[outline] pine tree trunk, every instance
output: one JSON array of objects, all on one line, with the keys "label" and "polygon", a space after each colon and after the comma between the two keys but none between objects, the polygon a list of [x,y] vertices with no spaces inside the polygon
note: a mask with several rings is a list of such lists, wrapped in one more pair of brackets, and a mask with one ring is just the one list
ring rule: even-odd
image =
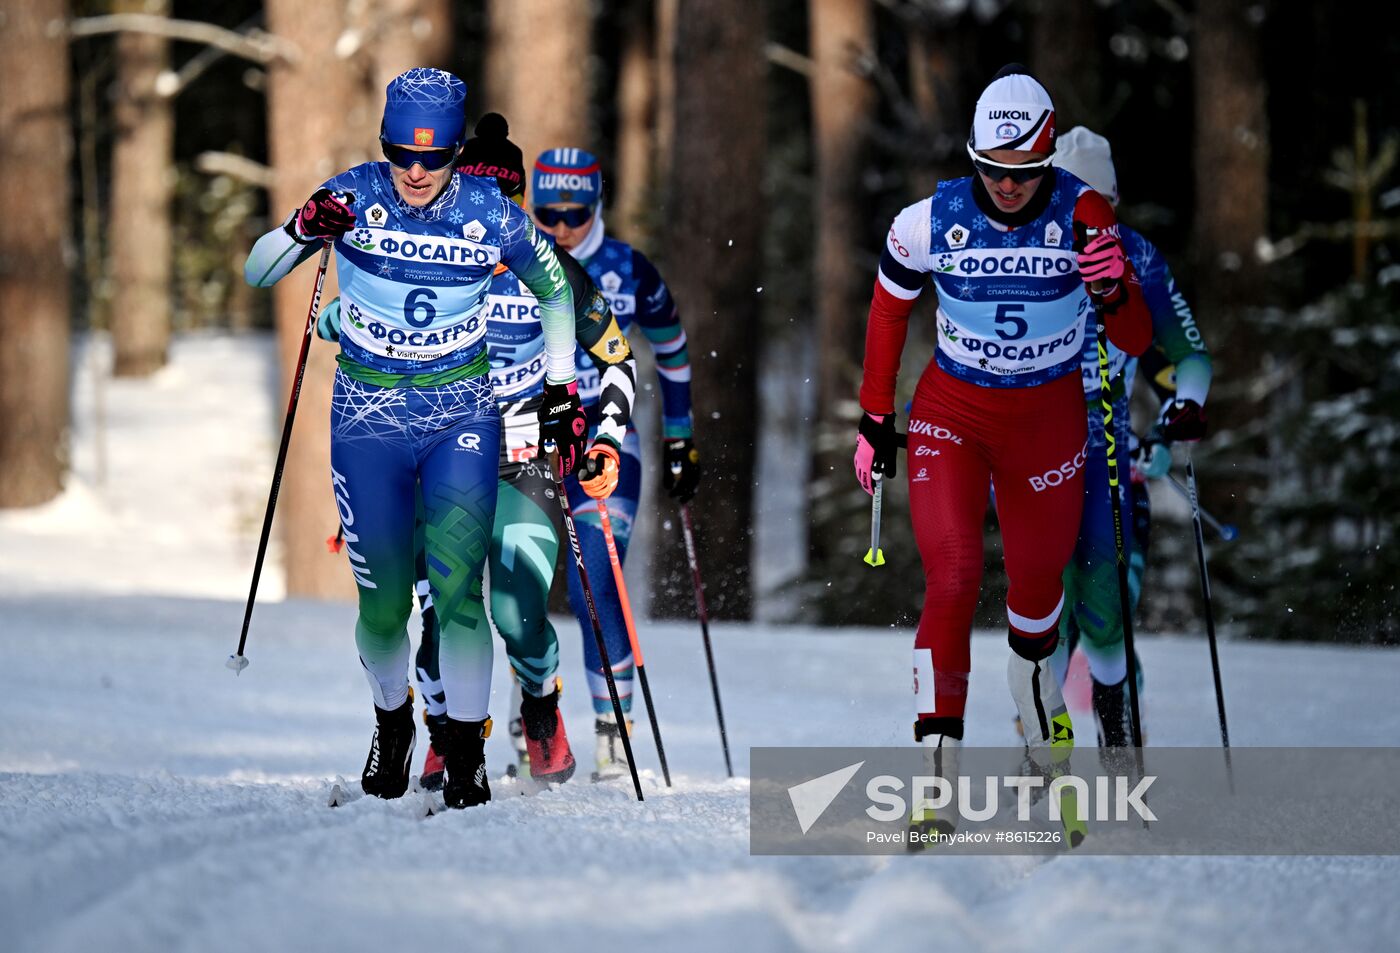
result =
[{"label": "pine tree trunk", "polygon": [[451,42],[452,18],[449,0],[379,0],[372,13],[373,25],[368,37],[374,62],[374,74],[369,92],[371,101],[375,95],[381,95],[392,79],[412,67],[431,66],[452,71]]},{"label": "pine tree trunk", "polygon": [[817,181],[815,201],[818,209],[815,271],[818,326],[818,414],[823,423],[832,420],[839,402],[849,400],[858,382],[857,372],[863,348],[864,314],[869,301],[871,276],[850,253],[851,240],[866,229],[860,172],[866,157],[865,141],[875,104],[874,85],[858,72],[857,56],[873,52],[873,13],[868,0],[810,0],[810,42],[814,69],[810,84]]},{"label": "pine tree trunk", "polygon": [[[109,238],[112,297],[110,309],[114,353],[113,374],[118,377],[145,377],[167,363],[171,331],[172,274],[172,224],[171,207],[174,179],[174,117],[172,100],[156,92],[157,77],[169,67],[169,41],[157,35],[125,31],[116,36],[115,140],[113,146]],[[138,13],[169,16],[170,0],[119,0],[113,5],[115,13]]]},{"label": "pine tree trunk", "polygon": [[809,11],[810,46],[813,65],[810,87],[816,178],[817,229],[814,268],[817,334],[817,403],[812,478],[808,480],[810,560],[822,565],[830,554],[830,543],[844,539],[839,527],[851,515],[837,502],[840,489],[850,490],[853,501],[859,494],[849,476],[851,441],[860,417],[854,396],[858,388],[865,322],[873,277],[868,267],[850,250],[869,227],[864,208],[861,170],[867,154],[866,139],[875,106],[875,92],[869,79],[858,72],[857,57],[873,51],[874,15],[868,0],[810,0]]},{"label": "pine tree trunk", "polygon": [[1031,17],[1029,67],[1050,93],[1055,104],[1057,131],[1064,132],[1077,125],[1084,125],[1096,132],[1103,133],[1104,111],[1101,77],[1103,70],[1103,44],[1097,20],[1094,0],[1037,0]]},{"label": "pine tree trunk", "polygon": [[[675,49],[675,133],[664,273],[678,302],[690,341],[697,441],[706,467],[705,483],[692,505],[711,612],[717,617],[746,620],[752,613],[753,484],[756,460],[757,374],[760,346],[764,206],[761,187],[766,145],[764,23],[763,6],[747,0],[679,0]],[[653,568],[653,616],[694,617],[693,594],[671,502],[662,498],[663,527],[672,527],[658,542]]]},{"label": "pine tree trunk", "polygon": [[487,92],[485,111],[498,111],[507,118],[511,139],[521,147],[528,171],[543,150],[559,147],[592,148],[592,131],[589,119],[593,15],[590,0],[490,0],[490,32],[485,73]]},{"label": "pine tree trunk", "polygon": [[1195,136],[1196,230],[1197,272],[1202,309],[1221,308],[1227,315],[1242,306],[1258,304],[1263,287],[1261,269],[1254,248],[1257,239],[1268,234],[1269,150],[1266,108],[1266,85],[1262,74],[1259,26],[1249,18],[1257,5],[1249,0],[1218,0],[1198,5],[1195,23],[1194,66],[1196,127]]},{"label": "pine tree trunk", "polygon": [[960,52],[971,38],[967,27],[959,18],[942,18],[925,21],[910,35],[910,95],[926,133],[925,148],[915,156],[916,170],[913,176],[913,194],[922,197],[933,193],[939,180],[968,174],[968,163],[963,148],[971,118],[967,91],[960,67]]},{"label": "pine tree trunk", "polygon": [[0,22],[0,201],[7,223],[0,233],[0,360],[0,508],[36,505],[58,495],[66,465],[64,438],[69,413],[70,229],[69,157],[73,143],[68,111],[70,81],[68,51],[62,31],[68,5],[62,0],[31,0],[7,5]]},{"label": "pine tree trunk", "polygon": [[[418,0],[418,27],[422,32],[419,41],[422,61],[419,65],[435,66],[461,75],[455,63],[454,50],[454,21],[452,0]],[[371,95],[381,90],[370,89]]]},{"label": "pine tree trunk", "polygon": [[656,0],[654,25],[655,33],[655,143],[656,157],[655,174],[660,194],[659,211],[664,213],[669,197],[666,193],[670,186],[672,169],[672,157],[675,137],[676,83],[676,48],[680,0]]},{"label": "pine tree trunk", "polygon": [[[368,156],[379,127],[370,115],[362,76],[334,54],[334,44],[348,21],[345,0],[313,4],[290,0],[268,0],[266,7],[269,30],[299,46],[303,58],[295,65],[280,63],[271,68],[268,86],[268,142],[275,183],[270,196],[269,217],[279,221],[299,205],[322,181]],[[278,518],[289,595],[320,597],[352,597],[356,588],[343,556],[329,556],[323,541],[339,525],[329,481],[329,422],[335,348],[313,338],[278,505]],[[284,279],[273,289],[283,398],[289,393],[313,289],[315,258]],[[323,303],[337,293],[333,263],[323,293]]]},{"label": "pine tree trunk", "polygon": [[649,13],[651,5],[643,0],[630,0],[619,26],[623,37],[617,96],[618,119],[615,186],[608,223],[609,229],[628,242],[646,248],[652,225],[655,90],[654,43]]}]

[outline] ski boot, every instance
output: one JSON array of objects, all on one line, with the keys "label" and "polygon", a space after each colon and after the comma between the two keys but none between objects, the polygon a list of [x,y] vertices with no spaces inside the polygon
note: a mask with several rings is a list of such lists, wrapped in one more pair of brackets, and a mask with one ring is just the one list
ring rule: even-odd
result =
[{"label": "ski boot", "polygon": [[482,804],[492,799],[485,766],[484,744],[491,732],[491,718],[473,722],[459,721],[448,717],[443,734],[445,768],[443,790],[444,803],[450,808],[462,808]]},{"label": "ski boot", "polygon": [[[930,768],[932,774],[956,786],[958,750],[962,745],[963,718],[924,717],[915,722],[914,729],[915,740],[924,747],[925,765]],[[931,836],[950,837],[956,829],[956,812],[946,805],[940,818],[932,800],[920,799],[913,804],[909,825],[905,851],[915,853],[932,848]]]},{"label": "ski boot", "polygon": [[524,694],[519,709],[527,751],[528,764],[531,778],[544,783],[561,783],[569,779],[576,770],[576,762],[569,745],[562,716],[558,706],[563,681],[556,676],[552,692],[542,697]]},{"label": "ski boot", "polygon": [[[610,712],[595,719],[595,745],[596,767],[591,779],[595,782],[610,780],[629,773],[629,767],[621,733],[614,714]],[[626,719],[625,729],[629,740],[632,735],[633,723],[632,719]]]},{"label": "ski boot", "polygon": [[[1016,654],[1017,638],[1014,634],[1007,669],[1008,685],[1020,713],[1030,765],[1044,777],[1047,784],[1068,771],[1074,744],[1073,726],[1057,680],[1047,658],[1033,661]],[[1059,811],[1069,847],[1076,847],[1082,842],[1087,832],[1074,789],[1064,785],[1059,792]]]},{"label": "ski boot", "polygon": [[386,799],[402,798],[408,787],[410,766],[415,743],[413,692],[410,687],[407,699],[399,708],[387,711],[375,706],[376,726],[367,760],[362,775],[362,788],[364,793]]},{"label": "ski boot", "polygon": [[508,732],[511,743],[516,755],[515,763],[508,765],[506,771],[507,776],[527,778],[531,776],[530,754],[525,735],[524,725],[521,715],[523,700],[523,693],[518,680],[512,671],[512,688],[509,709],[513,714],[508,723]]},{"label": "ski boot", "polygon": [[[1117,774],[1126,774],[1135,768],[1135,758],[1131,750],[1133,746],[1130,701],[1127,691],[1127,675],[1118,684],[1106,685],[1095,680],[1092,687],[1092,701],[1100,750],[1100,759],[1105,769]],[[1141,716],[1141,696],[1139,695],[1139,712]],[[1144,730],[1143,744],[1147,743]]]},{"label": "ski boot", "polygon": [[424,712],[423,719],[428,731],[430,740],[420,777],[420,787],[427,791],[439,791],[443,786],[444,761],[440,752],[443,745],[443,734],[447,719],[445,714],[435,716]]}]

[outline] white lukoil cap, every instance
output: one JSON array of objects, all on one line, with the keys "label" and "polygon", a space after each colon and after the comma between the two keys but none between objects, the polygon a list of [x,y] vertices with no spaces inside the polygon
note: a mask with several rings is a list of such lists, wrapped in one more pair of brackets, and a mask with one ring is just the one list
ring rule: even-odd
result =
[{"label": "white lukoil cap", "polygon": [[1101,194],[1116,208],[1119,201],[1118,185],[1109,142],[1106,138],[1079,125],[1057,139],[1053,164],[1077,177]]},{"label": "white lukoil cap", "polygon": [[970,147],[979,152],[1000,149],[1047,153],[1052,152],[1055,135],[1055,115],[1053,102],[1043,86],[1018,65],[1013,64],[1003,68],[982,93],[976,104]]}]

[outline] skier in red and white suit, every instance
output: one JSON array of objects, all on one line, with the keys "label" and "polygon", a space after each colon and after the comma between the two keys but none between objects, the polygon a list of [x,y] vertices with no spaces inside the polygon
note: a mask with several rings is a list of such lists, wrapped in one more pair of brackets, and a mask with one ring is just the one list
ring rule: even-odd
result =
[{"label": "skier in red and white suit", "polygon": [[904,209],[894,220],[883,253],[868,322],[855,467],[862,486],[871,493],[874,479],[896,475],[895,386],[910,313],[929,273],[937,292],[938,347],[915,391],[908,433],[910,507],[925,573],[925,598],[914,649],[915,737],[927,746],[952,747],[961,742],[970,661],[969,637],[983,566],[982,522],[991,481],[1004,545],[1010,646],[1008,682],[1021,714],[1032,756],[1072,745],[1072,729],[1048,658],[1055,650],[1064,596],[1060,577],[1075,547],[1082,505],[1082,473],[1087,435],[1079,363],[1085,335],[1095,335],[1095,307],[1104,310],[1109,340],[1129,354],[1140,354],[1151,340],[1150,314],[1119,239],[1113,210],[1104,198],[1078,179],[1049,165],[1054,148],[1054,107],[1048,92],[1019,65],[1005,66],[979,98],[968,150],[976,175],[940,183],[934,195]]}]

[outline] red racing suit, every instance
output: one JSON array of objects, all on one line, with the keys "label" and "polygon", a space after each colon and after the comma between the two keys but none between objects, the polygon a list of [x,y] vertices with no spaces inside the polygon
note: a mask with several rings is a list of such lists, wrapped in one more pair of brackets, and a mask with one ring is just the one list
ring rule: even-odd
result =
[{"label": "red racing suit", "polygon": [[[972,192],[981,185],[970,178],[942,182],[934,195],[901,211],[889,232],[870,309],[860,404],[869,414],[893,413],[895,385],[912,307],[930,273],[937,293],[938,347],[916,388],[908,431],[908,474],[912,517],[925,574],[925,597],[914,649],[916,738],[955,718],[960,738],[970,666],[969,638],[983,567],[982,522],[991,485],[994,489],[1009,586],[1007,605],[1010,646],[1026,659],[1039,660],[1053,653],[1064,596],[1061,577],[1075,547],[1082,506],[1082,472],[1087,434],[1078,361],[1086,335],[1096,335],[1094,309],[1081,279],[1073,246],[1077,225],[1116,234],[1117,222],[1109,203],[1078,179],[1060,170],[1046,176],[1031,203],[1040,213],[1012,228],[984,214]],[[1142,352],[1151,340],[1151,318],[1130,263],[1121,282],[1101,300],[1110,341],[1132,355]]]}]

